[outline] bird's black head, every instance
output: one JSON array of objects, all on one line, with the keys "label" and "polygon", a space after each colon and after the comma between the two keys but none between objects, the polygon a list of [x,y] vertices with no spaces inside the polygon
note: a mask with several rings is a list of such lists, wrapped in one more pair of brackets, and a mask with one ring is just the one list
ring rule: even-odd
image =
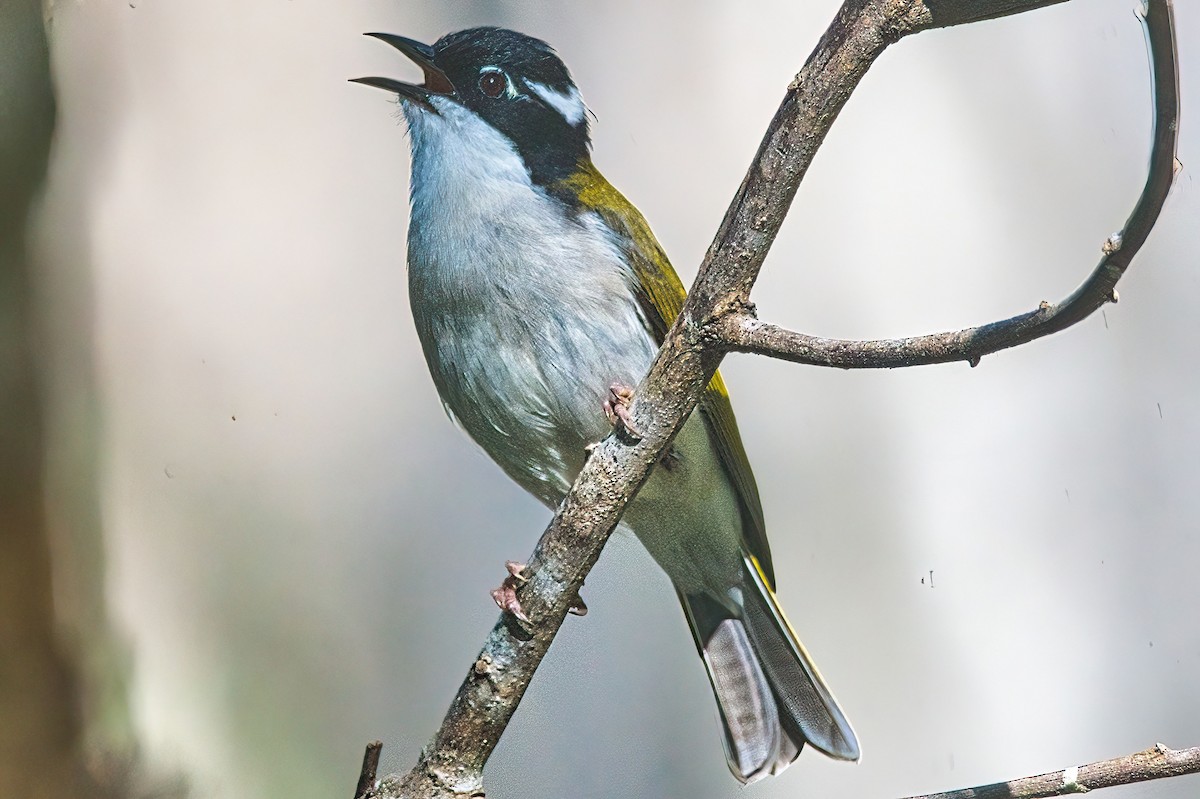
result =
[{"label": "bird's black head", "polygon": [[466,107],[510,139],[521,155],[535,183],[551,184],[569,175],[588,154],[590,140],[586,108],[565,64],[546,42],[511,30],[482,26],[445,35],[431,46],[389,34],[368,34],[389,43],[410,57],[426,73],[423,86],[382,78],[363,78],[356,81],[395,92],[403,100],[436,114],[433,97],[444,97]]}]

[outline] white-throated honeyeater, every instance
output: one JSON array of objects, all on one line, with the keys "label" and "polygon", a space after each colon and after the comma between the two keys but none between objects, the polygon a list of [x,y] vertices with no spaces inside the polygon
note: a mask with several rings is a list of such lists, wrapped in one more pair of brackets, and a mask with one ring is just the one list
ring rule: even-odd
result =
[{"label": "white-throated honeyeater", "polygon": [[[603,438],[629,398],[626,390],[646,373],[685,297],[685,289],[641,214],[598,171],[591,161],[588,111],[564,63],[545,42],[508,30],[486,27],[448,34],[431,46],[391,34],[370,34],[397,48],[425,72],[422,85],[375,77],[356,80],[397,94],[409,127],[412,149],[411,206],[408,247],[409,300],[433,381],[449,414],[514,480],[551,508],[559,504],[585,462],[587,445]],[[745,783],[780,771],[794,760],[805,743],[837,759],[858,760],[860,747],[850,725],[781,611],[773,593],[774,575],[759,496],[724,384],[718,372],[661,463],[624,513],[622,524],[635,534],[673,582],[712,684],[723,724],[726,757],[732,773]]]}]

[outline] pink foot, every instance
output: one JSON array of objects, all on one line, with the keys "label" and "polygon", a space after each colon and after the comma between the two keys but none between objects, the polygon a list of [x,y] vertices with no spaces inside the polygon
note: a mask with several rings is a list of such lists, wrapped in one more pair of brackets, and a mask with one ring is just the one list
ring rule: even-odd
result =
[{"label": "pink foot", "polygon": [[[492,590],[491,595],[494,601],[501,610],[510,614],[524,623],[532,624],[531,620],[523,611],[516,593],[517,589],[529,580],[522,574],[527,564],[509,560],[504,564],[509,574],[499,588]],[[587,614],[588,609],[581,597],[577,594],[569,610],[572,615],[583,616]]]},{"label": "pink foot", "polygon": [[523,611],[516,592],[520,585],[524,584],[527,580],[522,574],[526,564],[510,560],[506,562],[505,567],[509,574],[498,588],[491,591],[491,596],[496,604],[501,610],[510,614],[522,622],[531,623],[530,619]]},{"label": "pink foot", "polygon": [[642,434],[637,428],[632,419],[629,408],[634,398],[634,391],[631,387],[614,382],[609,389],[609,396],[603,403],[603,407],[611,425],[616,427],[619,422],[629,436],[636,440],[642,438]]}]

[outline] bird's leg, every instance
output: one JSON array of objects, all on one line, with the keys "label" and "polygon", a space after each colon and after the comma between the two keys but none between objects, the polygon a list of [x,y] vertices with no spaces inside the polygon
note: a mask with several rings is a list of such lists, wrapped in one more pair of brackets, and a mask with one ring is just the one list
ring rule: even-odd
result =
[{"label": "bird's leg", "polygon": [[634,397],[634,390],[629,386],[615,382],[609,388],[609,393],[602,405],[611,425],[616,427],[619,422],[627,434],[634,439],[641,439],[642,435],[634,423],[629,409]]},{"label": "bird's leg", "polygon": [[525,564],[511,560],[504,563],[508,574],[500,586],[491,592],[492,599],[502,611],[509,613],[522,622],[531,623],[530,619],[523,611],[516,593],[517,589],[528,580],[522,574],[525,568]]},{"label": "bird's leg", "polygon": [[[609,387],[609,397],[603,401],[603,408],[610,422],[615,428],[619,422],[626,434],[635,440],[641,439],[642,435],[633,422],[629,409],[634,396],[633,389],[623,384],[615,383]],[[664,452],[659,461],[666,471],[673,471],[681,458],[672,444]],[[594,442],[585,446],[586,457],[590,455],[600,442]]]},{"label": "bird's leg", "polygon": [[[532,623],[528,616],[523,612],[519,599],[516,594],[517,589],[529,580],[523,574],[526,564],[511,560],[506,562],[505,566],[509,576],[505,578],[501,586],[491,592],[493,600],[501,610],[509,613],[519,620],[526,623]],[[568,611],[574,615],[583,616],[587,614],[588,608],[578,593]]]}]

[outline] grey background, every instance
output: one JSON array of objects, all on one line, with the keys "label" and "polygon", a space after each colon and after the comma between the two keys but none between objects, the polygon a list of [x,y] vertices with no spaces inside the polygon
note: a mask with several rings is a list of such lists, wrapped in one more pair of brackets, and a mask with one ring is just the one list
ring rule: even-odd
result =
[{"label": "grey background", "polygon": [[[397,53],[358,34],[379,29],[428,41],[469,24],[503,24],[549,40],[565,57],[595,115],[595,162],[644,212],[688,283],[784,89],[830,19],[838,3],[596,2],[590,4],[95,0],[53,3],[50,29],[61,114],[51,177],[37,228],[52,375],[52,509],[68,517],[79,475],[92,469],[104,535],[105,595],[125,645],[134,728],[157,768],[187,774],[200,797],[348,796],[365,742],[382,737],[386,770],[407,769],[433,730],[497,612],[487,596],[507,559],[527,556],[548,517],[445,419],[419,353],[404,294],[408,142],[389,98],[345,79],[363,75],[415,76]],[[1186,103],[1200,75],[1200,16],[1178,3],[1184,101],[1182,171],[1158,228],[1121,285],[1122,302],[1065,333],[982,363],[856,374],[733,356],[724,368],[763,495],[784,604],[857,728],[866,754],[856,767],[805,754],[787,774],[744,790],[725,772],[713,700],[670,588],[633,539],[614,538],[584,591],[592,613],[567,623],[489,767],[489,796],[900,796],[1037,773],[1166,744],[1200,744],[1199,411],[1195,104]],[[850,101],[811,170],[754,294],[763,318],[825,336],[888,337],[975,325],[1066,296],[1096,262],[1101,242],[1125,220],[1144,178],[1151,115],[1143,37],[1128,0],[1079,1],[1031,14],[912,38],[886,53]],[[1193,796],[1193,779],[1114,792],[1112,796]],[[62,602],[73,607],[68,557]]]}]

